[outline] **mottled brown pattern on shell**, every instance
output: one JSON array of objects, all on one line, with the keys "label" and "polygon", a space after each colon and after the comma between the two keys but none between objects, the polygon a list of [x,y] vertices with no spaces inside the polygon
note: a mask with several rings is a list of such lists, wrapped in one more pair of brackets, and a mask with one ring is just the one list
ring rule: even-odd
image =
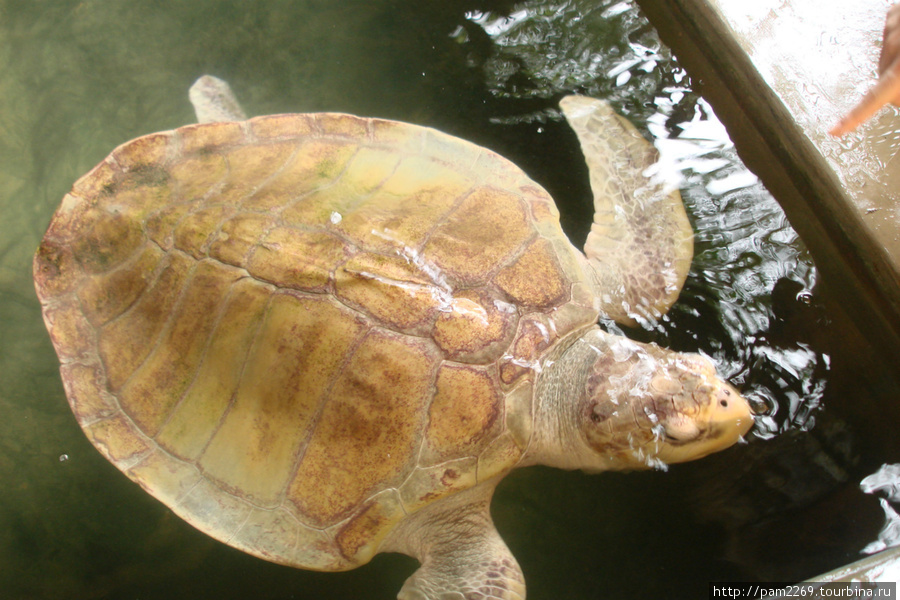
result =
[{"label": "mottled brown pattern on shell", "polygon": [[334,271],[334,285],[336,295],[347,304],[367,313],[378,321],[397,331],[422,335],[429,335],[441,306],[435,302],[435,295],[443,292],[429,276],[401,257],[390,257],[369,253],[359,253]]},{"label": "mottled brown pattern on shell", "polygon": [[427,342],[377,330],[371,331],[340,372],[288,491],[288,498],[312,525],[327,526],[346,517],[379,488],[399,484],[415,463],[415,455],[424,427],[423,401],[429,400],[439,356]]},{"label": "mottled brown pattern on shell", "polygon": [[155,275],[156,266],[162,261],[162,252],[157,246],[147,246],[137,254],[132,264],[127,264],[103,274],[96,275],[88,280],[78,291],[81,310],[92,326],[98,327],[126,311],[133,303],[137,301],[150,285]]},{"label": "mottled brown pattern on shell", "polygon": [[[234,284],[221,310],[217,325],[209,343],[209,348],[216,348],[217,352],[207,352],[189,387],[169,417],[156,440],[167,452],[184,461],[192,463],[203,453],[226,413],[234,412],[242,379],[252,380],[254,368],[267,371],[264,383],[251,387],[261,395],[267,395],[272,400],[288,386],[291,367],[297,367],[288,360],[286,345],[279,345],[278,365],[265,364],[257,366],[263,356],[260,352],[253,353],[254,361],[248,364],[248,356],[257,337],[266,334],[260,330],[267,314],[274,315],[279,305],[272,296],[270,287],[246,277]],[[284,321],[275,322],[270,318],[270,329],[281,327],[286,330],[283,334],[291,335],[291,342],[298,336]],[[208,398],[234,398],[232,402],[209,403]],[[289,415],[295,418],[299,410],[295,405]],[[291,298],[281,298],[280,303],[291,302]]]},{"label": "mottled brown pattern on shell", "polygon": [[[506,392],[558,338],[590,323],[594,316],[583,300],[569,302],[573,283],[583,287],[584,275],[558,225],[551,198],[519,170],[493,153],[431,130],[403,124],[338,115],[275,115],[246,122],[196,125],[126,143],[75,185],[54,217],[35,259],[35,280],[72,408],[91,441],[116,465],[200,529],[268,560],[321,569],[347,568],[369,560],[381,540],[403,516],[403,502],[410,511],[510,469],[520,457],[530,431],[531,394]],[[516,427],[511,435],[504,413]]]},{"label": "mottled brown pattern on shell", "polygon": [[268,214],[240,213],[222,222],[217,234],[209,246],[209,255],[214,258],[224,263],[246,268],[249,255],[254,251],[263,235],[277,226],[277,220]]},{"label": "mottled brown pattern on shell", "polygon": [[332,233],[320,231],[304,231],[282,226],[272,228],[259,242],[244,267],[256,278],[285,287],[308,291],[327,291],[333,267],[348,258],[350,252],[343,242]]},{"label": "mottled brown pattern on shell", "polygon": [[178,130],[180,134],[179,139],[182,145],[183,154],[190,155],[198,152],[207,153],[215,152],[218,148],[231,146],[240,143],[244,135],[241,125],[237,123],[220,123],[213,127],[201,125],[186,125]]},{"label": "mottled brown pattern on shell", "polygon": [[522,320],[516,338],[509,351],[500,361],[500,377],[503,384],[511,385],[524,376],[532,377],[540,368],[539,363],[540,359],[550,346],[558,340],[558,335],[555,329],[550,327],[548,319],[544,315],[538,314]]},{"label": "mottled brown pattern on shell", "polygon": [[171,187],[180,200],[188,202],[195,202],[200,200],[221,184],[228,172],[228,165],[225,157],[219,154],[207,154],[202,152],[172,164],[168,171],[172,181]]},{"label": "mottled brown pattern on shell", "polygon": [[448,364],[442,367],[437,376],[436,391],[428,413],[428,424],[420,463],[424,465],[433,464],[459,457],[476,456],[497,432],[502,422],[503,408],[503,398],[498,384],[486,369]]},{"label": "mottled brown pattern on shell", "polygon": [[[153,346],[140,365],[131,372],[116,393],[122,407],[148,436],[155,437],[190,384],[203,358],[207,340],[213,331],[218,313],[231,286],[241,275],[238,270],[207,260],[197,264],[177,286],[182,289],[177,305],[170,310],[171,315],[157,344]],[[127,342],[120,339],[107,342],[106,365],[116,361],[115,348],[122,346]]]},{"label": "mottled brown pattern on shell", "polygon": [[252,499],[258,506],[273,507],[280,503],[296,466],[298,453],[315,428],[321,407],[340,372],[347,355],[366,333],[366,324],[352,312],[326,296],[308,296],[285,292],[274,294],[255,333],[255,338],[243,364],[240,380],[221,396],[231,400],[226,412],[199,459],[199,465],[224,488]]},{"label": "mottled brown pattern on shell", "polygon": [[234,208],[227,206],[215,205],[192,211],[188,216],[181,218],[175,227],[173,239],[174,247],[190,255],[197,260],[202,260],[207,254],[209,242],[213,239],[220,224],[234,214]]},{"label": "mottled brown pattern on shell", "polygon": [[162,269],[154,284],[124,313],[111,320],[99,330],[98,353],[105,367],[110,392],[117,393],[131,375],[136,371],[153,349],[152,343],[162,334],[180,295],[183,285],[188,279],[191,263],[185,256],[178,252],[164,257],[157,269]]},{"label": "mottled brown pattern on shell", "polygon": [[440,312],[432,333],[433,338],[449,359],[462,362],[480,364],[489,364],[497,360],[509,345],[515,332],[518,313],[517,307],[502,298],[501,294],[487,288],[456,291],[451,305]]},{"label": "mottled brown pattern on shell", "polygon": [[514,193],[483,186],[470,194],[450,217],[437,228],[425,248],[426,255],[433,257],[435,263],[462,287],[484,284],[496,266],[510,259],[535,232],[530,222],[522,199]]},{"label": "mottled brown pattern on shell", "polygon": [[569,298],[569,289],[571,282],[561,270],[555,250],[550,242],[539,237],[530,244],[523,254],[512,264],[500,271],[496,277],[496,282],[509,296],[516,305],[546,309],[564,304]]}]

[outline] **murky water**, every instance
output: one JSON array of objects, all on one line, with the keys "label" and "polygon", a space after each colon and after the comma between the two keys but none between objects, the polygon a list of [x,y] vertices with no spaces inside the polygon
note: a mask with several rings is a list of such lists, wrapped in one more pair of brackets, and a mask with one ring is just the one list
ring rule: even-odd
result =
[{"label": "murky water", "polygon": [[[118,144],[140,134],[176,127],[193,119],[185,90],[198,75],[209,72],[229,80],[250,114],[327,110],[393,118],[432,126],[495,149],[521,166],[558,199],[565,229],[580,246],[592,219],[587,178],[575,137],[560,120],[555,102],[572,91],[608,98],[658,143],[666,170],[679,179],[697,233],[695,262],[680,301],[657,327],[627,333],[678,349],[704,351],[761,407],[769,409],[748,445],[665,473],[587,475],[539,469],[517,471],[498,489],[494,517],[529,579],[529,598],[702,598],[710,579],[805,578],[855,558],[880,527],[878,502],[856,490],[858,471],[890,457],[859,456],[851,427],[825,401],[834,388],[828,337],[836,334],[815,295],[816,270],[775,202],[741,164],[724,130],[631,2],[537,1],[488,6],[475,0],[432,3],[389,1],[271,1],[240,5],[209,1],[138,3],[57,0],[38,3],[0,0],[0,377],[0,590],[9,598],[392,598],[415,564],[402,556],[380,556],[364,568],[341,574],[311,573],[272,565],[225,547],[188,527],[109,465],[87,442],[68,410],[30,279],[31,257],[53,211],[70,184]],[[853,511],[855,525],[837,529],[821,523],[843,508]],[[793,524],[819,521],[819,528],[783,527],[784,514]]]}]

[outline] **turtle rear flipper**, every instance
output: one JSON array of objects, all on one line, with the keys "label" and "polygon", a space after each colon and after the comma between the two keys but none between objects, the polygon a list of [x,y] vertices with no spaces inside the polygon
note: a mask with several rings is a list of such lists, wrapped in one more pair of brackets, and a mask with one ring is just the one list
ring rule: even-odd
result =
[{"label": "turtle rear flipper", "polygon": [[622,324],[633,326],[638,321],[656,321],[675,302],[686,278],[693,255],[693,234],[679,192],[646,175],[646,170],[658,162],[658,152],[626,119],[615,113],[606,102],[582,96],[566,96],[560,103],[564,115],[578,137],[589,170],[591,187],[594,197],[594,219],[584,250],[594,276],[603,314]]},{"label": "turtle rear flipper", "polygon": [[221,79],[210,75],[203,75],[194,82],[189,91],[189,98],[195,110],[198,123],[237,121],[247,120],[247,116],[237,100],[228,83]]},{"label": "turtle rear flipper", "polygon": [[406,581],[398,596],[398,600],[430,600],[464,598],[482,598],[494,600],[525,600],[524,576],[516,560],[496,530],[490,515],[490,501],[498,479],[495,478],[449,498],[445,502],[432,504],[405,521],[384,550],[402,552],[417,558],[422,565]]}]

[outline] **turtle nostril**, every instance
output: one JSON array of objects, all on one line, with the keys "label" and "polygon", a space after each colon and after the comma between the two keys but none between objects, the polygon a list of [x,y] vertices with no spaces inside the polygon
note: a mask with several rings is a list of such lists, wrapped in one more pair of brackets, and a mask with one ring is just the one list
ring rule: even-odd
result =
[{"label": "turtle nostril", "polygon": [[727,387],[717,390],[718,402],[719,406],[724,409],[729,408],[729,402],[731,394],[731,390],[730,391]]}]

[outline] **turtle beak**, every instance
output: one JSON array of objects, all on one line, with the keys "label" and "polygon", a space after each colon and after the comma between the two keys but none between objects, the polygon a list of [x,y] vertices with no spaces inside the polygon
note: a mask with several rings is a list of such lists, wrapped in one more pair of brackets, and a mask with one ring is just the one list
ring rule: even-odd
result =
[{"label": "turtle beak", "polygon": [[707,406],[696,417],[682,416],[668,419],[664,426],[665,442],[657,457],[665,463],[676,463],[694,460],[725,449],[742,440],[753,424],[754,420],[749,402],[738,393],[736,389],[726,382],[719,380],[715,390],[707,400]]},{"label": "turtle beak", "polygon": [[723,381],[722,386],[715,395],[715,405],[711,407],[712,413],[710,420],[710,425],[722,431],[724,444],[722,448],[728,447],[741,439],[750,429],[754,422],[753,412],[749,402],[731,385]]}]

